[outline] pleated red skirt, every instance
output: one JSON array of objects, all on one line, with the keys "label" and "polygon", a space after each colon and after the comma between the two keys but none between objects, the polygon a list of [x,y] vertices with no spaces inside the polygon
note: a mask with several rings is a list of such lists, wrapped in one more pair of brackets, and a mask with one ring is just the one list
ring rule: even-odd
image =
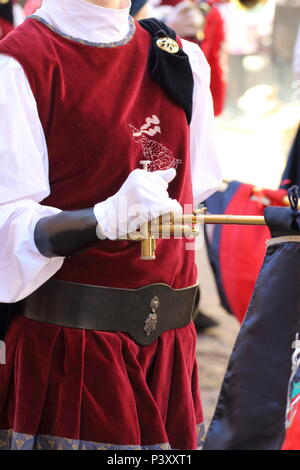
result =
[{"label": "pleated red skirt", "polygon": [[196,449],[198,444],[197,439],[203,419],[198,384],[197,366],[195,356],[196,336],[193,322],[183,328],[165,332],[151,345],[144,347],[139,346],[126,334],[73,329],[46,324],[19,316],[13,321],[5,340],[7,351],[6,365],[0,365],[0,449],[181,449]]}]

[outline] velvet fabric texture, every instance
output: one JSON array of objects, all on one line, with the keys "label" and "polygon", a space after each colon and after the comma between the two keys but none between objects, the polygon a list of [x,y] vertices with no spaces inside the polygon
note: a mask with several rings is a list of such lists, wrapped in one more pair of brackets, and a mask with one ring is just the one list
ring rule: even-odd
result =
[{"label": "velvet fabric texture", "polygon": [[[187,212],[191,213],[193,203],[189,151],[189,129],[184,110],[170,100],[151,78],[148,69],[148,54],[152,36],[137,23],[135,33],[121,44],[93,45],[79,42],[72,38],[66,38],[35,19],[28,19],[0,44],[0,51],[17,59],[23,66],[34,94],[47,142],[49,157],[50,196],[42,203],[65,210],[72,210],[90,207],[116,193],[131,171],[141,167],[140,160],[151,160],[150,171],[177,167],[177,176],[169,185],[170,196],[177,199],[182,206],[188,205]],[[94,244],[91,249],[67,259],[56,276],[63,280],[110,287],[135,288],[158,282],[166,283],[174,288],[188,287],[196,283],[197,277],[193,250],[186,250],[187,239],[157,240],[156,261],[144,261],[140,260],[140,244],[135,242],[104,240]],[[32,55],[32,43],[36,45]]]},{"label": "velvet fabric texture", "polygon": [[7,351],[7,365],[0,365],[0,424],[2,448],[11,448],[12,432],[34,437],[31,441],[31,448],[37,448],[42,436],[54,437],[104,444],[119,448],[163,446],[163,448],[192,449],[197,446],[196,425],[203,421],[198,388],[198,379],[195,358],[195,334],[193,322],[181,329],[166,332],[156,341],[147,347],[140,347],[125,334],[89,331],[64,328],[35,321],[19,316],[13,322],[6,337]]},{"label": "velvet fabric texture", "polygon": [[223,55],[225,54],[224,48],[225,38],[225,34],[224,21],[220,12],[216,7],[212,6],[205,19],[204,32],[204,38],[200,45],[211,68],[211,84],[210,86],[213,99],[214,113],[216,116],[222,113],[225,103],[227,85],[224,76],[225,74],[222,68],[222,63],[224,59]]}]

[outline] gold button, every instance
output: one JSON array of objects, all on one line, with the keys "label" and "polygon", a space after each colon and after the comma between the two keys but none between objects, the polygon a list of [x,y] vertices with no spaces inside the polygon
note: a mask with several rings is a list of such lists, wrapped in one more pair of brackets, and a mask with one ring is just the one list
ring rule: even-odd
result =
[{"label": "gold button", "polygon": [[179,47],[177,42],[174,40],[168,37],[162,37],[157,40],[156,43],[159,48],[167,52],[174,54],[178,52],[179,51]]}]

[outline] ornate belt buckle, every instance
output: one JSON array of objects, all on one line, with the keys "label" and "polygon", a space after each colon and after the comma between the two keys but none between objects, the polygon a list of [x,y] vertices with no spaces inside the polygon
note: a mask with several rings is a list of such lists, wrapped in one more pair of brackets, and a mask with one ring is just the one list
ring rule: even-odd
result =
[{"label": "ornate belt buckle", "polygon": [[147,336],[150,336],[156,328],[158,320],[158,316],[156,312],[158,309],[160,304],[159,299],[156,295],[151,301],[150,304],[150,308],[151,312],[148,315],[145,321],[144,326],[144,331]]}]

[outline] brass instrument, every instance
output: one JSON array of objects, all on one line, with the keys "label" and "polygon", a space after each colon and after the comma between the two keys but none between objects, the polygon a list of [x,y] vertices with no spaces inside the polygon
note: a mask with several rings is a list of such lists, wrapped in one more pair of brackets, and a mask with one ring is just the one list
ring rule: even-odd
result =
[{"label": "brass instrument", "polygon": [[[164,215],[143,224],[138,231],[127,235],[126,237],[121,239],[141,242],[141,259],[146,260],[155,260],[156,239],[165,239],[186,237],[191,239],[196,237],[200,234],[199,225],[206,224],[228,224],[251,225],[267,225],[263,216],[241,215],[225,215],[206,214],[206,208],[193,211],[193,214],[177,214],[173,213]],[[148,166],[151,162],[147,160],[143,160],[139,162],[143,167],[143,171],[148,171]],[[287,196],[283,201],[285,205],[290,205]]]},{"label": "brass instrument", "polygon": [[201,224],[228,224],[251,225],[267,225],[263,216],[223,215],[211,215],[205,214],[205,208],[190,214],[168,214],[169,222],[166,222],[166,216],[162,216],[155,220],[143,224],[140,230],[132,234],[128,234],[127,240],[137,241],[141,242],[141,259],[146,260],[155,260],[156,239],[167,239],[176,237],[179,238],[183,237],[190,238],[194,238],[198,236],[200,232],[198,226]]}]

